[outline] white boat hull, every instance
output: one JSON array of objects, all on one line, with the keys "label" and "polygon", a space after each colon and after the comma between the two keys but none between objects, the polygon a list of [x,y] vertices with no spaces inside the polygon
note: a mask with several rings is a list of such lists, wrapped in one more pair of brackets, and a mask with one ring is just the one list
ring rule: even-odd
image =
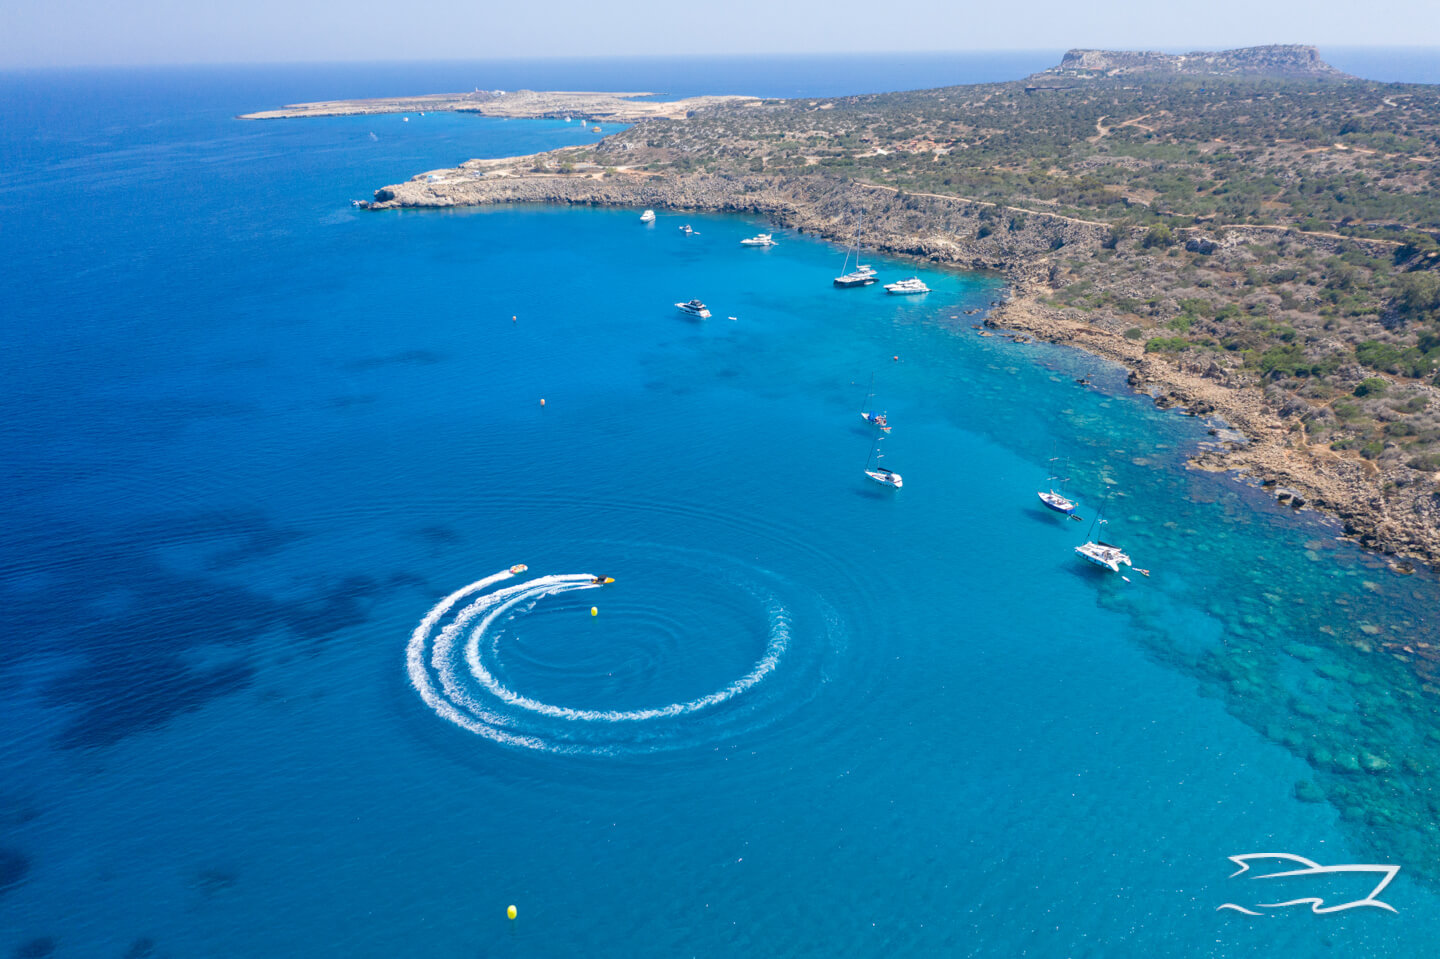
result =
[{"label": "white boat hull", "polygon": [[882,485],[898,489],[903,487],[903,479],[900,474],[885,470],[865,470],[866,475],[874,481]]},{"label": "white boat hull", "polygon": [[1117,547],[1102,543],[1090,542],[1074,548],[1077,555],[1088,562],[1111,571],[1118,573],[1121,565],[1131,566],[1131,559]]},{"label": "white boat hull", "polygon": [[1060,494],[1052,492],[1041,492],[1037,494],[1039,498],[1046,507],[1054,511],[1068,515],[1073,513],[1076,508],[1076,504]]}]

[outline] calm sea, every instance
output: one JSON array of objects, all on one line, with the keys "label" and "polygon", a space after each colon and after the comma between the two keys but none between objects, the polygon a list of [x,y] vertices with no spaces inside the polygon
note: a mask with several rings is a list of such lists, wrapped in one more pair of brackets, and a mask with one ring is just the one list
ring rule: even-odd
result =
[{"label": "calm sea", "polygon": [[[1435,694],[1399,647],[1435,636],[1440,588],[1428,572],[1405,578],[1338,539],[1336,527],[1231,479],[1182,468],[1209,426],[1129,395],[1120,372],[1073,351],[976,336],[970,325],[1003,291],[996,278],[871,256],[886,281],[917,273],[934,291],[912,299],[831,287],[844,252],[795,234],[762,251],[737,242],[770,225],[744,218],[547,207],[366,214],[347,202],[423,169],[591,140],[577,124],[434,115],[243,123],[235,113],[311,98],[519,85],[809,95],[1009,78],[1054,61],[1044,52],[989,57],[604,62],[31,73],[0,76],[0,258],[7,280],[0,336],[0,636],[0,954],[75,956],[792,956],[1420,956],[1440,947],[1435,778],[1440,756]],[[1301,905],[1253,918],[1233,909],[1316,895],[1329,907],[1366,897],[1370,873],[1251,880],[1226,859],[1253,852],[1402,867],[1376,906],[1317,916]],[[1073,554],[1103,507],[1103,534],[1151,573],[1123,578],[1083,566]],[[857,413],[889,411],[883,461],[906,477],[898,492],[866,480],[877,437]],[[1081,504],[1077,523],[1039,507],[1053,455]],[[693,322],[671,305],[695,296],[715,315]],[[476,586],[520,562],[528,571]]]}]

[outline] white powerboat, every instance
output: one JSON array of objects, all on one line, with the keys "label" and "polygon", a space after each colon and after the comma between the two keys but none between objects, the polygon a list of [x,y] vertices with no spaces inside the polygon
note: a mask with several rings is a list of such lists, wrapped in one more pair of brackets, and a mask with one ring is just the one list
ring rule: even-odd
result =
[{"label": "white powerboat", "polygon": [[888,294],[902,295],[909,294],[922,294],[930,292],[930,288],[915,276],[907,279],[888,284],[884,288]]},{"label": "white powerboat", "polygon": [[640,220],[643,223],[651,223],[655,221],[656,217],[654,211],[650,209],[646,209],[641,215]]},{"label": "white powerboat", "polygon": [[698,231],[696,231],[689,225],[687,224],[679,227],[679,230],[686,235],[699,235]]},{"label": "white powerboat", "polygon": [[754,237],[741,240],[740,245],[762,247],[771,247],[779,244],[771,238],[773,234],[763,233],[758,234]]},{"label": "white powerboat", "polygon": [[692,299],[691,301],[675,304],[676,308],[681,312],[687,315],[703,319],[707,319],[711,317],[711,313],[705,305],[697,299]]}]

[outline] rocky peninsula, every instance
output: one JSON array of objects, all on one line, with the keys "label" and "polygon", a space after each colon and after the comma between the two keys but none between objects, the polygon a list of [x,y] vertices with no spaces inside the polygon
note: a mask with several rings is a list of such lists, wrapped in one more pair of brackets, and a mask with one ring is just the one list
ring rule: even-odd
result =
[{"label": "rocky peninsula", "polygon": [[863,209],[867,243],[885,251],[1004,274],[1013,293],[986,322],[1079,347],[1127,366],[1132,385],[1164,405],[1224,420],[1191,464],[1265,485],[1293,507],[1322,509],[1339,517],[1347,536],[1396,556],[1396,569],[1409,570],[1407,558],[1440,561],[1440,211],[1427,192],[1438,184],[1431,155],[1440,155],[1440,97],[1433,88],[1367,83],[1334,71],[1309,47],[1264,47],[1184,56],[1073,50],[1058,67],[1022,81],[897,94],[796,101],[750,100],[698,109],[683,120],[646,120],[593,146],[430,171],[376,191],[371,210],[530,202],[654,207],[761,215],[785,227],[844,242]]},{"label": "rocky peninsula", "polygon": [[323,101],[288,105],[279,109],[241,115],[239,119],[274,119],[404,113],[461,112],[486,116],[530,119],[573,117],[596,121],[631,123],[647,119],[683,119],[698,110],[733,103],[753,102],[756,98],[741,96],[703,96],[664,101],[635,99],[654,95],[641,92],[608,93],[573,91],[482,91],[478,89],[470,93],[452,94],[433,94],[408,97]]}]

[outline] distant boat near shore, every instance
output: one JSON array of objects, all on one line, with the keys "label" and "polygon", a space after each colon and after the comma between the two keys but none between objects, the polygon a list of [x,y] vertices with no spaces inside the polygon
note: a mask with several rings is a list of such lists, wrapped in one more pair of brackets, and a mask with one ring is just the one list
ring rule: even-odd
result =
[{"label": "distant boat near shore", "polygon": [[860,262],[860,240],[863,227],[863,213],[858,220],[853,252],[856,262],[855,270],[844,272],[848,266],[851,250],[847,249],[846,258],[842,266],[842,274],[832,281],[835,286],[841,288],[849,288],[872,285],[876,282],[876,271],[871,267]]},{"label": "distant boat near shore", "polygon": [[647,209],[640,215],[640,221],[643,223],[653,223],[656,218],[655,212],[651,209]]}]

